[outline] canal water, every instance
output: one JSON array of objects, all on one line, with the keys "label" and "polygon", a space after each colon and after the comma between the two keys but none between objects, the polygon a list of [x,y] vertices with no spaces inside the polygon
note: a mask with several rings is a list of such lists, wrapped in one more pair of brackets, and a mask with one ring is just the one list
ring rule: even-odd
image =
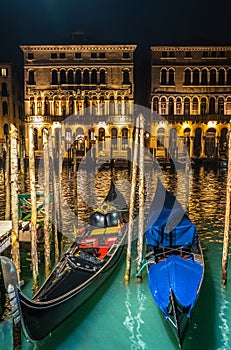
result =
[{"label": "canal water", "polygon": [[[79,350],[115,350],[119,349],[124,350],[172,350],[177,349],[175,341],[168,329],[157,308],[148,289],[147,275],[144,269],[143,274],[143,283],[136,284],[135,273],[136,267],[135,263],[136,255],[134,249],[131,280],[127,286],[123,282],[125,267],[125,256],[117,270],[87,303],[78,310],[62,325],[44,341],[32,344],[22,337],[22,350],[40,349],[45,350]],[[183,350],[231,350],[231,270],[228,276],[227,287],[221,285],[221,267],[225,205],[227,169],[212,169],[202,167],[191,171],[190,178],[191,185],[188,200],[189,217],[196,224],[204,254],[205,266],[205,276],[197,306],[187,333]],[[89,203],[93,196],[96,204],[100,204],[105,196],[109,187],[111,175],[118,188],[129,202],[130,181],[130,175],[127,169],[114,169],[112,176],[109,169],[101,169],[97,174],[95,181],[95,188],[94,195],[87,184],[91,175],[82,173],[83,180],[79,182],[79,186],[85,188],[85,199],[83,193],[78,197],[81,204],[80,217],[84,218],[89,207]],[[183,203],[186,197],[184,186],[184,171],[181,170],[176,174],[167,169],[160,173],[162,181],[167,188],[177,193]],[[4,321],[0,323],[0,349],[12,349],[11,319],[9,317]],[[73,208],[72,198],[73,194],[73,175],[71,170],[63,169],[63,194],[71,209]],[[31,277],[27,252],[22,263],[22,279],[24,279],[24,291],[27,295],[31,295]],[[155,185],[159,170],[146,173],[146,194],[147,202],[151,200],[151,194]],[[0,214],[2,219],[4,214],[3,175],[0,172]],[[66,218],[66,225],[68,228],[68,218]]]}]

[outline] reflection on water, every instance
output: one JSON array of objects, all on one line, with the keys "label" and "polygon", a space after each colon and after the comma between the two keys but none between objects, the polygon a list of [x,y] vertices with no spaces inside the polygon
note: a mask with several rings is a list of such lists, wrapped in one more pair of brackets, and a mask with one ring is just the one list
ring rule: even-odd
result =
[{"label": "reflection on water", "polygon": [[[142,326],[144,322],[142,318],[142,312],[144,309],[144,303],[146,296],[142,289],[143,289],[141,284],[137,285],[136,292],[136,297],[134,301],[134,295],[131,295],[132,291],[127,285],[126,288],[126,294],[125,305],[127,313],[125,319],[123,323],[126,328],[130,334],[129,338],[131,342],[130,349],[135,350],[142,350],[146,348],[146,346],[143,335],[142,330]],[[135,309],[135,314],[134,309],[132,306],[133,302],[137,305],[137,309]]]},{"label": "reflection on water", "polygon": [[[201,168],[192,172],[189,179],[190,190],[188,194],[184,170],[179,170],[177,174],[169,170],[161,171],[147,171],[145,175],[146,216],[148,211],[148,206],[153,197],[157,181],[157,174],[161,177],[163,184],[175,193],[182,204],[187,206],[190,218],[195,223],[198,230],[205,258],[205,278],[195,315],[187,335],[184,350],[193,350],[197,349],[210,350],[226,350],[231,349],[231,271],[228,275],[227,288],[221,287],[221,265],[224,223],[227,173],[225,169],[215,170]],[[175,346],[171,341],[162,323],[160,315],[148,289],[147,274],[143,273],[143,281],[141,285],[136,284],[133,272],[131,283],[127,286],[123,286],[123,280],[125,265],[115,277],[107,291],[101,293],[99,300],[89,313],[83,316],[76,329],[68,331],[67,327],[61,326],[58,332],[59,336],[54,348],[48,340],[44,341],[42,345],[36,344],[39,349],[74,349],[89,350],[94,349],[107,350],[110,343],[110,350],[127,349],[148,349],[176,350]],[[90,173],[82,168],[78,175],[78,211],[79,219],[83,220],[87,218],[91,210],[101,204],[107,193],[112,177],[120,192],[124,195],[126,202],[129,203],[130,198],[130,175],[127,169],[106,169],[98,169],[95,174]],[[70,213],[74,213],[74,203],[73,199],[74,189],[74,175],[72,169],[64,167],[62,175],[62,186],[64,214],[63,219],[66,230],[73,232],[73,225],[70,219]],[[0,168],[0,219],[4,219],[5,202],[4,189],[4,174]],[[9,346],[9,324],[2,323],[1,329],[3,333],[1,337],[3,348],[11,350]],[[36,348],[23,341],[23,350]],[[43,183],[43,172],[36,175]],[[41,185],[38,181],[37,188],[41,190]],[[27,176],[26,188],[29,189]],[[135,270],[135,262],[133,261],[133,270]],[[137,187],[136,195],[138,199],[138,187]],[[78,312],[73,317],[78,317]]]}]

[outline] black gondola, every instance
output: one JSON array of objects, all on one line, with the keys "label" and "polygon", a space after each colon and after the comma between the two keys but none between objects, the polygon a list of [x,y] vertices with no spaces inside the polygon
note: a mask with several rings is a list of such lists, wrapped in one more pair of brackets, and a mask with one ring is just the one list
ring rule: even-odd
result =
[{"label": "black gondola", "polygon": [[90,217],[90,225],[86,228],[82,238],[72,244],[38,292],[37,292],[31,300],[22,293],[17,277],[15,268],[11,260],[5,257],[1,257],[2,266],[4,277],[4,282],[13,306],[14,318],[17,322],[20,316],[25,335],[32,341],[37,341],[44,338],[55,329],[91,296],[113,272],[120,260],[124,248],[126,232],[126,225],[124,225],[121,214],[116,208],[105,201]]},{"label": "black gondola", "polygon": [[180,204],[172,193],[166,190],[159,181],[157,187],[156,195],[151,206],[146,234],[147,254],[146,258],[147,262],[149,287],[155,301],[173,330],[177,338],[179,346],[182,347],[188,324],[200,290],[204,274],[204,265],[203,256],[195,226],[190,220]]}]

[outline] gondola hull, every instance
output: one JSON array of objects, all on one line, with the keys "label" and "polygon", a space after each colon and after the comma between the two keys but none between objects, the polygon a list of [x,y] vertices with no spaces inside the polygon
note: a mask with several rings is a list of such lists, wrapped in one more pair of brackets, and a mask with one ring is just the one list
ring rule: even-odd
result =
[{"label": "gondola hull", "polygon": [[[101,269],[95,274],[91,276],[90,274],[86,282],[81,285],[77,288],[71,291],[71,293],[64,294],[62,298],[58,298],[48,302],[39,302],[26,298],[19,289],[16,289],[16,294],[18,298],[22,316],[22,323],[25,334],[32,340],[36,341],[44,338],[56,328],[77,309],[86,302],[105,281],[110,276],[117,266],[120,260],[124,245],[122,245]],[[79,278],[80,270],[73,270],[71,278],[75,280]],[[81,273],[87,273],[86,271]]]},{"label": "gondola hull", "polygon": [[166,190],[159,180],[155,197],[151,205],[146,233],[147,254],[146,256],[149,286],[152,295],[158,307],[176,335],[179,346],[182,347],[191,316],[196,304],[201,287],[204,275],[204,263],[203,256],[197,233],[195,226],[191,221],[185,211],[172,193]]}]

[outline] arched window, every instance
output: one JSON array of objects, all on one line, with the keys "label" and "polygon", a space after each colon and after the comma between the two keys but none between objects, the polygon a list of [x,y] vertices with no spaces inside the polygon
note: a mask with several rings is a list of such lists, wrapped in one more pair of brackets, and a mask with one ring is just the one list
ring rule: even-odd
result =
[{"label": "arched window", "polygon": [[85,114],[89,115],[90,114],[89,107],[90,105],[88,96],[85,96],[84,100],[84,104]]},{"label": "arched window", "polygon": [[206,104],[207,106],[206,100],[207,99],[203,97],[201,100],[200,110],[200,114],[203,115],[207,114],[206,113],[207,108]]},{"label": "arched window", "polygon": [[231,98],[229,97],[227,98],[226,107],[226,115],[230,115],[231,113]]},{"label": "arched window", "polygon": [[83,83],[85,84],[89,84],[89,70],[87,69],[85,69],[83,73]]},{"label": "arched window", "polygon": [[63,68],[60,72],[60,84],[66,84],[66,72]]},{"label": "arched window", "polygon": [[76,72],[76,79],[75,77],[76,81],[76,84],[81,84],[81,80],[82,82],[81,77],[81,70],[78,69]]},{"label": "arched window", "polygon": [[73,70],[68,70],[68,84],[73,84],[74,82],[74,75]]},{"label": "arched window", "polygon": [[188,151],[190,151],[190,132],[191,132],[190,128],[185,128],[184,131],[184,144]]},{"label": "arched window", "polygon": [[208,83],[208,71],[205,69],[202,70],[201,79],[201,85],[207,85]]},{"label": "arched window", "polygon": [[169,71],[169,85],[175,85],[174,72],[173,68],[172,70],[171,68]]},{"label": "arched window", "polygon": [[225,98],[221,97],[219,98],[218,99],[218,114],[220,115],[224,115],[224,99]]},{"label": "arched window", "polygon": [[73,96],[70,96],[69,101],[69,115],[72,115],[74,112],[74,101]]},{"label": "arched window", "polygon": [[166,69],[162,69],[161,71],[161,75],[160,84],[162,85],[166,85],[167,83],[167,70]]},{"label": "arched window", "polygon": [[225,73],[224,69],[220,69],[219,71],[218,82],[219,85],[225,85]]},{"label": "arched window", "polygon": [[9,127],[7,123],[5,123],[4,126],[4,134],[7,138],[9,131]]},{"label": "arched window", "polygon": [[117,99],[117,114],[121,115],[122,113],[122,103],[121,96],[118,96]]},{"label": "arched window", "polygon": [[122,149],[125,150],[128,148],[128,130],[127,128],[123,128],[122,131]]},{"label": "arched window", "polygon": [[35,127],[33,130],[34,144],[34,150],[38,150],[38,131]]},{"label": "arched window", "polygon": [[34,99],[32,96],[30,99],[30,114],[31,116],[35,115],[35,106]]},{"label": "arched window", "polygon": [[2,108],[3,116],[9,115],[8,114],[8,103],[5,101],[4,100],[2,104]]},{"label": "arched window", "polygon": [[125,115],[130,115],[129,97],[127,96],[126,95],[124,99],[125,107]]},{"label": "arched window", "polygon": [[214,69],[213,68],[210,72],[210,85],[216,85],[216,70]]},{"label": "arched window", "polygon": [[165,129],[163,128],[159,128],[157,132],[157,148],[164,147],[165,137]]},{"label": "arched window", "polygon": [[97,115],[97,97],[95,96],[93,96],[92,101],[92,115]]},{"label": "arched window", "polygon": [[29,73],[29,79],[28,84],[31,85],[35,85],[34,72],[35,71],[30,70]]},{"label": "arched window", "polygon": [[190,115],[190,102],[189,98],[185,98],[184,103],[184,115]]},{"label": "arched window", "polygon": [[109,113],[110,115],[114,115],[115,113],[115,109],[114,96],[110,96],[109,103]]},{"label": "arched window", "polygon": [[192,103],[192,114],[194,114],[194,115],[198,114],[198,98],[196,97],[194,97]]},{"label": "arched window", "polygon": [[166,103],[166,99],[167,98],[163,97],[161,99],[161,115],[163,115],[167,114]]},{"label": "arched window", "polygon": [[215,98],[211,97],[209,101],[209,113],[214,115],[215,113]]},{"label": "arched window", "polygon": [[168,114],[170,115],[174,115],[174,102],[173,98],[169,98],[168,110]]},{"label": "arched window", "polygon": [[193,85],[199,85],[199,70],[198,69],[194,69],[193,72]]},{"label": "arched window", "polygon": [[190,69],[186,69],[184,73],[184,85],[190,85],[191,83],[191,71]]},{"label": "arched window", "polygon": [[101,69],[100,72],[100,84],[105,84],[106,82],[105,74],[105,70],[103,69]]},{"label": "arched window", "polygon": [[118,132],[117,128],[112,128],[111,131],[111,147],[114,151],[115,150],[117,149],[118,137]]},{"label": "arched window", "polygon": [[57,116],[59,115],[59,100],[57,96],[56,96],[54,100],[54,115]]},{"label": "arched window", "polygon": [[46,116],[50,114],[50,109],[49,100],[47,96],[45,97],[44,106],[44,115]]},{"label": "arched window", "polygon": [[181,98],[178,97],[176,100],[176,113],[177,115],[181,115],[182,113],[182,103]]},{"label": "arched window", "polygon": [[70,128],[67,128],[65,131],[65,149],[67,152],[70,148],[72,143],[72,133]]},{"label": "arched window", "polygon": [[231,69],[228,69],[227,74],[227,85],[231,85]]},{"label": "arched window", "polygon": [[205,144],[205,155],[209,157],[213,157],[215,154],[216,135],[216,129],[212,128],[209,128],[206,133]]},{"label": "arched window", "polygon": [[126,68],[124,71],[123,69],[123,84],[129,84],[130,82],[129,72]]},{"label": "arched window", "polygon": [[228,144],[228,139],[227,141],[228,133],[228,129],[226,128],[222,128],[221,133],[219,147],[220,145],[220,155],[223,156],[227,156]]},{"label": "arched window", "polygon": [[7,96],[8,92],[7,94],[7,85],[4,81],[2,84],[2,96]]},{"label": "arched window", "polygon": [[62,97],[61,104],[61,108],[62,116],[66,116],[66,98],[64,97]]},{"label": "arched window", "polygon": [[99,140],[98,147],[99,151],[103,149],[104,149],[105,145],[104,140],[105,142],[105,129],[101,127],[100,129],[99,127],[98,142]]},{"label": "arched window", "polygon": [[58,75],[57,70],[52,70],[52,83],[51,84],[57,85],[58,83]]},{"label": "arched window", "polygon": [[97,84],[97,73],[96,69],[93,69],[91,72],[91,83],[93,84]]},{"label": "arched window", "polygon": [[195,131],[195,135],[193,145],[194,150],[193,151],[193,155],[197,157],[200,157],[201,149],[201,144],[202,132],[201,128],[197,128]]},{"label": "arched window", "polygon": [[100,96],[99,103],[100,111],[100,115],[105,115],[105,101],[104,96]]},{"label": "arched window", "polygon": [[79,96],[76,101],[76,113],[79,114],[81,109],[82,104],[81,99]]},{"label": "arched window", "polygon": [[159,101],[158,97],[155,97],[153,101],[153,111],[157,113],[159,113]]},{"label": "arched window", "polygon": [[37,115],[41,115],[42,113],[42,102],[41,97],[38,97],[37,100]]}]

